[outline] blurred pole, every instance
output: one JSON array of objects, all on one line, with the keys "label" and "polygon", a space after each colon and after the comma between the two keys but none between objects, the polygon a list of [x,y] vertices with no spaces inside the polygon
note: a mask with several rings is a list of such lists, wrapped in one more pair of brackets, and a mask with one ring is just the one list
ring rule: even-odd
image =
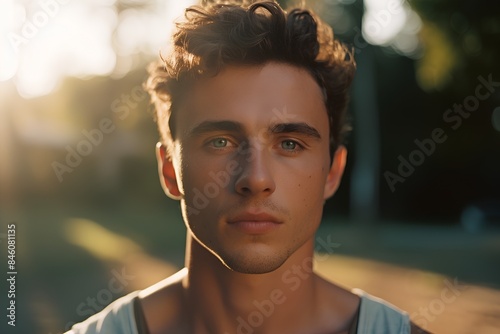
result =
[{"label": "blurred pole", "polygon": [[351,218],[358,224],[370,224],[378,219],[379,195],[380,144],[378,105],[376,94],[376,80],[374,50],[370,44],[363,44],[361,49],[356,46],[357,73],[353,85],[353,101],[354,127],[353,131],[354,143],[354,153],[355,161],[351,175],[350,208]]}]

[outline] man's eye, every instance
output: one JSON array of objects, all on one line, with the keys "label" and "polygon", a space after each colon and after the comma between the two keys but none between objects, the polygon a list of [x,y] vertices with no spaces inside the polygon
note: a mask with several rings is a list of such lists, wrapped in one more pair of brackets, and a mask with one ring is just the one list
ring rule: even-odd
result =
[{"label": "man's eye", "polygon": [[294,141],[290,140],[286,140],[281,143],[281,147],[285,150],[289,150],[291,151],[296,150],[300,148],[298,143]]},{"label": "man's eye", "polygon": [[223,148],[228,146],[228,140],[224,138],[215,138],[217,139],[213,139],[210,143],[213,147],[218,148]]}]

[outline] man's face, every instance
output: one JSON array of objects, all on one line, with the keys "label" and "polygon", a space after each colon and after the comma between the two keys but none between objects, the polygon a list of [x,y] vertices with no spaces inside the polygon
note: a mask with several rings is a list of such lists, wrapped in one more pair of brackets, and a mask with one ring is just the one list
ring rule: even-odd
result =
[{"label": "man's face", "polygon": [[201,80],[197,83],[175,117],[176,134],[171,164],[164,158],[163,175],[174,175],[170,179],[165,176],[165,182],[179,194],[184,218],[190,232],[196,240],[218,257],[229,268],[242,273],[263,273],[273,271],[282,265],[287,258],[313,237],[321,219],[324,200],[335,192],[342,172],[345,153],[337,154],[342,162],[330,166],[328,117],[320,88],[308,72],[294,66],[278,63],[269,63],[262,66],[239,66],[227,67],[215,77]]}]

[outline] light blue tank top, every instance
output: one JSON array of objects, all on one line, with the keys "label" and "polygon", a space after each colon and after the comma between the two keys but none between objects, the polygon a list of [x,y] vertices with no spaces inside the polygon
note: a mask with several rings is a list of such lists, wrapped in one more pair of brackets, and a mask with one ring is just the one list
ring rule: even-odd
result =
[{"label": "light blue tank top", "polygon": [[[352,292],[361,297],[357,330],[357,334],[410,334],[410,321],[407,313],[381,299],[374,297],[359,289],[353,289]],[[115,301],[102,311],[83,322],[75,325],[67,334],[139,334],[135,320],[134,305],[134,300],[140,292],[136,291]]]},{"label": "light blue tank top", "polygon": [[357,331],[357,334],[410,334],[411,329],[409,317],[407,313],[399,309],[393,305],[379,298],[370,295],[359,289],[354,289],[351,291],[361,297]]}]

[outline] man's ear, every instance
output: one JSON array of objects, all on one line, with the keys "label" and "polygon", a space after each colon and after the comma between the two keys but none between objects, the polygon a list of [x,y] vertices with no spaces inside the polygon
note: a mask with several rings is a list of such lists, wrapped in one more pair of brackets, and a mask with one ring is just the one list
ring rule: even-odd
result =
[{"label": "man's ear", "polygon": [[158,170],[161,184],[163,189],[167,196],[175,200],[180,200],[182,196],[177,183],[176,174],[172,160],[167,151],[166,146],[159,142],[156,145],[156,155],[158,163]]},{"label": "man's ear", "polygon": [[324,191],[324,198],[325,200],[331,197],[337,190],[340,184],[341,180],[345,167],[347,155],[347,150],[344,145],[340,145],[334,154],[333,161],[330,168],[326,181]]}]

